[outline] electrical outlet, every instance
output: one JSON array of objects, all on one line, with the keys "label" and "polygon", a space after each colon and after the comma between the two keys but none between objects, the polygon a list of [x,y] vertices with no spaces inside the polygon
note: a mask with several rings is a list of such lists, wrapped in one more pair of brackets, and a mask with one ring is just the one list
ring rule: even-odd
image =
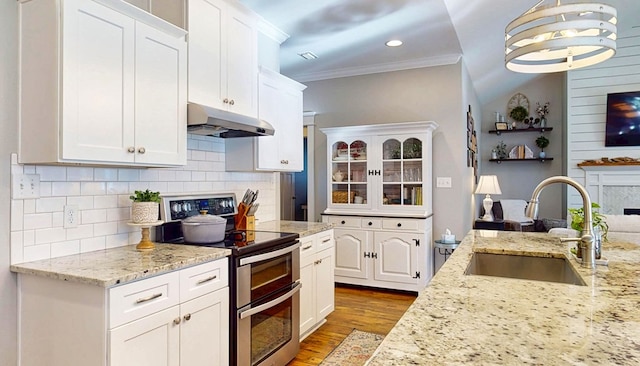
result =
[{"label": "electrical outlet", "polygon": [[452,181],[451,177],[437,177],[436,183],[436,187],[439,188],[451,188],[452,186]]},{"label": "electrical outlet", "polygon": [[78,214],[78,206],[76,205],[65,205],[64,208],[64,228],[74,228],[78,226],[79,217]]},{"label": "electrical outlet", "polygon": [[13,176],[12,187],[12,199],[23,199],[40,198],[40,176],[37,174],[16,174]]}]

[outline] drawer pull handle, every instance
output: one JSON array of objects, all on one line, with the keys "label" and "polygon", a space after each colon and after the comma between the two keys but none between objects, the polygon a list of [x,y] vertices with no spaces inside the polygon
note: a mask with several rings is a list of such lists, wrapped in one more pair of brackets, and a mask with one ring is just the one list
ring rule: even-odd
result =
[{"label": "drawer pull handle", "polygon": [[330,241],[332,239],[330,238],[326,238],[328,239],[324,239],[322,242],[322,243],[326,243]]},{"label": "drawer pull handle", "polygon": [[346,221],[342,220],[341,223],[342,225],[346,224]]},{"label": "drawer pull handle", "polygon": [[371,226],[374,224],[372,222],[368,222],[368,225]]},{"label": "drawer pull handle", "polygon": [[183,316],[185,317],[183,317],[185,321],[189,321],[191,318],[191,314],[189,313],[185,315]]},{"label": "drawer pull handle", "polygon": [[179,316],[177,319],[176,317],[173,321],[174,325],[179,325],[181,323],[181,319]]},{"label": "drawer pull handle", "polygon": [[301,249],[306,250],[312,248],[312,245],[309,245],[304,247]]},{"label": "drawer pull handle", "polygon": [[196,285],[200,285],[202,284],[216,279],[217,277],[217,275],[213,275],[213,276],[197,281]]},{"label": "drawer pull handle", "polygon": [[136,304],[139,304],[153,300],[162,296],[164,294],[160,293],[156,293],[158,294],[154,294],[145,298],[141,298],[136,300]]},{"label": "drawer pull handle", "polygon": [[401,223],[397,223],[397,227],[401,227],[403,225]]}]

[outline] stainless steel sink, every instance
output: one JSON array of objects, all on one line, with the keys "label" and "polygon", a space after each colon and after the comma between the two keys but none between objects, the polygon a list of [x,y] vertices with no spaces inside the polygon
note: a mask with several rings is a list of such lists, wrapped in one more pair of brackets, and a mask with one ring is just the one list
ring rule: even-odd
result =
[{"label": "stainless steel sink", "polygon": [[478,275],[504,277],[509,278],[544,281],[585,286],[586,284],[570,264],[567,259],[563,258],[536,257],[530,256],[480,253],[474,253],[465,272],[466,275]]}]

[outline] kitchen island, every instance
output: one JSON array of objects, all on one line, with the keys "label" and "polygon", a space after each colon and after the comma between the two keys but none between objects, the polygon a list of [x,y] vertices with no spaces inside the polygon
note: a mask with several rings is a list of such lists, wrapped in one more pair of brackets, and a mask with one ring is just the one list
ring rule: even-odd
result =
[{"label": "kitchen island", "polygon": [[521,365],[525,364],[564,365],[614,364],[621,365],[640,365],[640,242],[634,243],[613,238],[603,246],[603,258],[608,258],[608,266],[597,266],[594,275],[589,269],[581,268],[574,258],[569,260],[587,285],[581,286],[548,282],[464,274],[473,252],[551,257],[570,257],[567,245],[551,234],[472,230],[387,336],[369,361],[367,365],[424,365],[485,364]]}]

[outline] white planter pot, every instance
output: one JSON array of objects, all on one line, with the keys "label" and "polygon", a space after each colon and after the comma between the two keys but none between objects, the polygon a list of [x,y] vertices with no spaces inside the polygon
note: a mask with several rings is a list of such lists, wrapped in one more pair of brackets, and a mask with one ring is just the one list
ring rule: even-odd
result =
[{"label": "white planter pot", "polygon": [[133,202],[132,207],[131,218],[132,222],[137,223],[154,223],[158,221],[159,211],[159,204],[155,202]]}]

